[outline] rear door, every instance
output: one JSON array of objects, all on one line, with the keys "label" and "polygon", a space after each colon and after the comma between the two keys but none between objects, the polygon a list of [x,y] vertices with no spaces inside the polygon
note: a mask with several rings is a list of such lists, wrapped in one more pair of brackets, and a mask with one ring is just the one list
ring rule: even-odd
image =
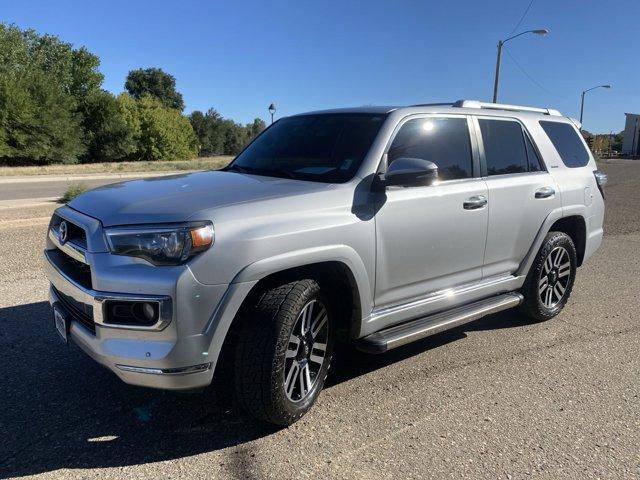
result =
[{"label": "rear door", "polygon": [[561,202],[556,183],[545,167],[538,152],[524,126],[516,119],[500,117],[475,117],[483,174],[488,190],[488,227],[483,272],[485,278],[497,275],[514,273],[532,245],[542,223],[552,210],[560,206]]}]

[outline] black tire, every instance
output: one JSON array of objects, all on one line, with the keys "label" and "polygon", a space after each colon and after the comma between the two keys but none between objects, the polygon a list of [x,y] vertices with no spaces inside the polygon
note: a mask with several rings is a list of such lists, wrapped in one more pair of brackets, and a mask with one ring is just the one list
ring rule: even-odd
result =
[{"label": "black tire", "polygon": [[[236,349],[235,368],[235,382],[238,401],[245,411],[254,417],[277,425],[288,426],[300,419],[314,404],[322,389],[332,360],[334,337],[330,302],[315,280],[305,279],[267,288],[257,296],[257,301],[243,312],[243,327],[240,332]],[[301,315],[304,308],[311,304],[319,309],[318,322],[324,306],[327,318],[322,327],[322,337],[317,344],[312,336],[310,340],[302,333],[296,334],[302,327],[299,321],[306,322]],[[310,360],[303,362],[314,352],[319,353],[315,345],[326,345],[322,366]],[[298,385],[288,384],[292,391],[285,390],[285,373],[298,374]],[[313,385],[304,394],[304,385],[308,386],[312,378]],[[292,337],[297,338],[300,343],[290,342]],[[295,357],[290,357],[294,350],[299,354]],[[307,328],[308,333],[313,333],[313,328]],[[296,387],[300,398],[295,398]],[[303,378],[303,372],[311,374]],[[293,362],[298,362],[296,371]],[[312,367],[318,371],[313,375]]]},{"label": "black tire", "polygon": [[[521,293],[525,296],[521,308],[523,313],[534,320],[541,321],[550,319],[557,315],[564,307],[570,296],[575,279],[577,264],[576,250],[572,239],[566,234],[562,232],[549,232],[546,237],[531,267]],[[554,265],[555,259],[561,257],[558,265]]]}]

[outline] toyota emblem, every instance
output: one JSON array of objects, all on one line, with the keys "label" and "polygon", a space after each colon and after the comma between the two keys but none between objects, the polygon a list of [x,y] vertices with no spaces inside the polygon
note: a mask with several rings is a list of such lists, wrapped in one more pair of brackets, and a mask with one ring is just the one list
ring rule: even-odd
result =
[{"label": "toyota emblem", "polygon": [[67,221],[62,221],[59,226],[58,231],[58,238],[61,244],[63,244],[67,241],[68,235],[68,226],[66,222]]}]

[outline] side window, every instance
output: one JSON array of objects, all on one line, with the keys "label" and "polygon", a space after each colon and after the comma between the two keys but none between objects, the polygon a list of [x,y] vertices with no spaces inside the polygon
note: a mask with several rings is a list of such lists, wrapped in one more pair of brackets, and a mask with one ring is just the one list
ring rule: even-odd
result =
[{"label": "side window", "polygon": [[575,129],[570,124],[550,121],[539,121],[540,124],[553,144],[560,157],[565,165],[572,168],[586,166],[590,159],[589,154]]},{"label": "side window", "polygon": [[541,162],[539,157],[528,136],[524,134],[529,166],[529,171],[534,172],[543,171],[544,169]]},{"label": "side window", "polygon": [[428,117],[409,120],[400,128],[393,141],[388,152],[388,164],[401,157],[419,158],[433,162],[438,166],[438,179],[443,180],[462,179],[472,177],[472,153],[467,122],[466,118],[442,118]]},{"label": "side window", "polygon": [[508,120],[479,119],[479,123],[482,136],[488,175],[497,175],[526,172],[529,170],[527,152],[525,141],[521,125],[517,122]]}]

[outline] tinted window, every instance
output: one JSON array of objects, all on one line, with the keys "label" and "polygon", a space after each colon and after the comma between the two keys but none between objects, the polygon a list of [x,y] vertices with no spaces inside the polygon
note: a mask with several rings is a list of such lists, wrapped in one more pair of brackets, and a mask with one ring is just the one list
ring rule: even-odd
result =
[{"label": "tinted window", "polygon": [[316,181],[340,183],[348,181],[353,177],[368,151],[386,116],[377,114],[319,114],[298,116],[281,119],[271,126],[240,154],[227,169],[247,173],[263,175],[289,177]]},{"label": "tinted window", "polygon": [[540,124],[553,144],[564,164],[568,167],[582,167],[587,165],[589,161],[589,154],[573,126],[569,124],[549,121],[541,121]]},{"label": "tinted window", "polygon": [[483,141],[488,175],[496,175],[528,172],[528,164],[527,153],[522,128],[519,123],[512,121],[479,119],[479,123]]},{"label": "tinted window", "polygon": [[438,179],[445,180],[468,178],[472,176],[472,156],[469,135],[466,118],[434,118],[430,117],[409,120],[401,127],[394,139],[388,153],[388,163],[391,164],[395,159],[403,157],[418,158],[434,162],[438,167]]},{"label": "tinted window", "polygon": [[533,172],[542,171],[544,170],[542,163],[535,150],[531,142],[531,141],[527,135],[525,135],[525,142],[527,151],[527,155],[529,164],[529,171]]}]

